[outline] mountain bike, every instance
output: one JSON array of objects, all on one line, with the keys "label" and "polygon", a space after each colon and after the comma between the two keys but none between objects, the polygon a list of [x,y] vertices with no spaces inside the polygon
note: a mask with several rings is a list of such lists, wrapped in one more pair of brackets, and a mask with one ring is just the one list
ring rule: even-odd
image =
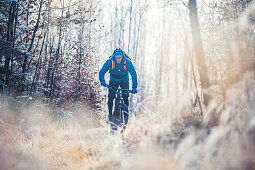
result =
[{"label": "mountain bike", "polygon": [[115,91],[116,92],[115,99],[115,103],[114,110],[113,114],[108,116],[109,122],[111,126],[111,130],[114,131],[115,131],[119,128],[123,128],[121,130],[122,133],[124,131],[128,122],[128,115],[129,117],[128,110],[128,106],[124,103],[124,99],[123,99],[122,95],[126,93],[132,93],[134,94],[132,90],[126,89],[117,88],[107,85],[107,87]]}]

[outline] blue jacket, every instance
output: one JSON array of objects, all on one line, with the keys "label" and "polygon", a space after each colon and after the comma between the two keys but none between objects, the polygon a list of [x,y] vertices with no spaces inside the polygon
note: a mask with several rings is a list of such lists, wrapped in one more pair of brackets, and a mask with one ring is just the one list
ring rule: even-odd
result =
[{"label": "blue jacket", "polygon": [[[126,60],[126,64],[127,70],[124,70],[124,66],[123,64],[124,60],[119,64],[117,64],[116,60],[112,57],[106,61],[103,66],[99,72],[99,78],[100,82],[105,81],[104,77],[105,73],[109,70],[110,74],[110,80],[117,82],[124,82],[129,80],[129,78],[128,71],[131,75],[132,79],[132,88],[137,88],[137,74],[135,69],[131,61],[127,58],[125,58]],[[115,68],[112,70],[111,71],[112,65],[112,60],[114,60],[115,64]]]}]

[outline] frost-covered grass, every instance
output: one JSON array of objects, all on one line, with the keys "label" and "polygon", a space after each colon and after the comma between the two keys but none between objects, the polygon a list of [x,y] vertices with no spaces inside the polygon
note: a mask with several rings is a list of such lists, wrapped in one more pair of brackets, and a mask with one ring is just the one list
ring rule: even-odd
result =
[{"label": "frost-covered grass", "polygon": [[57,115],[51,110],[45,106],[36,104],[11,112],[9,109],[8,114],[1,112],[0,123],[0,169],[116,169],[213,169],[255,169],[255,153],[255,77],[254,73],[248,73],[237,83],[228,89],[225,100],[223,103],[216,102],[218,96],[213,96],[213,100],[207,110],[204,110],[204,120],[199,116],[199,112],[197,112],[189,106],[186,96],[183,99],[179,98],[178,102],[167,99],[161,101],[157,112],[152,112],[148,106],[144,105],[143,112],[136,117],[132,116],[124,134],[117,133],[114,135],[110,135],[109,126],[105,123],[105,120],[101,120],[101,126],[98,126],[98,117],[92,114],[90,110],[84,108],[75,111],[71,114],[63,115]]}]

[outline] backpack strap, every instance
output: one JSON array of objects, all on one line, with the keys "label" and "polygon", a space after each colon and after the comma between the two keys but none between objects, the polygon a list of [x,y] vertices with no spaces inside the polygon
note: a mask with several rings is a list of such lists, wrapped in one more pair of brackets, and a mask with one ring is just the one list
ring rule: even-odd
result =
[{"label": "backpack strap", "polygon": [[115,69],[115,63],[112,59],[112,65],[111,70]]},{"label": "backpack strap", "polygon": [[124,70],[126,71],[127,69],[126,62],[127,64],[126,60],[126,58],[123,63]]},{"label": "backpack strap", "polygon": [[[115,63],[113,59],[112,62],[111,68],[109,68],[109,72],[110,71],[115,69]],[[123,67],[126,72],[127,68],[126,63],[127,63],[126,58],[123,62]]]}]

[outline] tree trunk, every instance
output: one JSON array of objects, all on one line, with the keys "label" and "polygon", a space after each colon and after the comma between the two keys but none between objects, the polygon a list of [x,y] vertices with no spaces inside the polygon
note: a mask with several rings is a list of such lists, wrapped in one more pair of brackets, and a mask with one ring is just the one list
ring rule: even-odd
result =
[{"label": "tree trunk", "polygon": [[[6,39],[9,47],[10,46],[12,45],[12,41],[14,40],[13,36],[14,32],[14,27],[13,29],[14,24],[14,20],[16,9],[16,2],[12,2],[10,7],[9,10],[9,16],[7,28],[7,39]],[[9,67],[11,58],[11,54],[7,54],[5,60],[4,69],[6,73],[7,77],[9,77],[9,71],[10,73]],[[8,84],[7,81],[6,84]]]},{"label": "tree trunk", "polygon": [[[37,20],[33,33],[31,42],[29,47],[27,51],[30,52],[33,46],[34,41],[37,30],[38,30],[40,18],[42,5],[43,0],[40,0],[39,10]],[[26,71],[27,64],[28,60],[28,56],[26,55],[25,54],[24,62],[22,68],[22,73],[25,73]]]},{"label": "tree trunk", "polygon": [[[158,74],[157,79],[156,91],[157,97],[156,99],[157,105],[161,96],[162,86],[163,67],[164,59],[164,51],[165,43],[164,45],[165,35],[164,37],[165,29],[165,7],[163,9],[163,16],[162,21],[163,27],[162,29],[160,50],[159,49],[160,53],[159,55],[161,56],[158,56],[159,63],[158,64],[158,73],[155,74]],[[164,1],[164,6],[165,6],[165,2]]]},{"label": "tree trunk", "polygon": [[55,76],[55,72],[57,72],[58,68],[58,64],[59,64],[58,62],[60,53],[59,55],[59,53],[61,45],[61,34],[62,36],[61,25],[60,28],[59,39],[58,46],[56,52],[54,56],[55,56],[55,60],[52,71],[51,80],[50,89],[51,89],[48,97],[50,97],[51,101],[52,102],[54,98],[54,91],[55,81],[54,83]]},{"label": "tree trunk", "polygon": [[41,48],[37,62],[35,71],[33,79],[30,90],[30,92],[29,96],[31,96],[33,89],[33,85],[34,87],[35,80],[37,76],[36,77],[38,70],[39,66],[41,63],[41,57],[45,41],[46,34],[48,30],[46,30],[44,34],[44,37],[42,43]]},{"label": "tree trunk", "polygon": [[[51,102],[53,102],[55,94],[55,73],[59,72],[58,71],[59,63],[60,49],[61,49],[62,33],[62,23],[61,25],[60,23],[58,31],[59,30],[58,44],[56,52],[54,56],[55,56],[54,66],[53,67],[52,71],[51,82],[50,89],[51,89],[48,97],[49,97]],[[64,6],[64,0],[63,0],[62,5],[62,13],[61,18],[63,18]]]},{"label": "tree trunk", "polygon": [[127,51],[129,55],[130,49],[130,45],[131,33],[132,19],[132,12],[133,4],[133,0],[131,0],[130,12],[130,16],[129,27],[129,33],[128,46],[128,51]]},{"label": "tree trunk", "polygon": [[83,40],[84,42],[83,37],[84,29],[84,25],[82,22],[81,31],[80,29],[79,44],[79,48],[77,50],[79,59],[78,62],[78,68],[77,73],[78,71],[77,80],[77,91],[76,95],[77,97],[75,98],[79,99],[81,95],[81,70],[82,66],[83,62],[82,64],[82,59],[84,55],[84,50],[82,44]]},{"label": "tree trunk", "polygon": [[[208,69],[205,62],[205,56],[203,48],[202,41],[200,33],[200,26],[198,20],[197,9],[197,5],[196,0],[189,0],[189,14],[191,26],[192,36],[193,40],[193,44],[195,51],[196,60],[198,67],[198,73],[199,71],[201,85],[203,89],[207,89],[210,85],[208,75]],[[203,93],[204,101],[205,106],[207,106],[209,101],[209,95]]]},{"label": "tree trunk", "polygon": [[[16,2],[12,2],[10,7],[9,10],[9,16],[7,26],[7,32],[6,47],[9,48],[14,47],[15,35],[16,33],[17,9],[18,6]],[[14,55],[13,51],[10,53],[8,52],[5,57],[4,66],[4,70],[5,78],[4,82],[8,87],[8,91],[10,91],[10,85],[9,87],[10,82],[11,72],[12,66],[10,69],[10,62],[13,62],[13,55]]]},{"label": "tree trunk", "polygon": [[[18,10],[19,12],[18,7],[18,3],[16,6],[15,20],[14,29],[14,33],[12,41],[12,47],[14,48],[15,47],[15,43],[16,31],[17,26],[18,14]],[[13,60],[14,54],[12,54],[11,61],[10,75],[11,73],[12,75],[13,67]]]},{"label": "tree trunk", "polygon": [[54,37],[52,39],[50,36],[50,45],[49,49],[50,47],[49,51],[49,55],[51,57],[49,58],[47,71],[46,78],[46,88],[48,88],[50,83],[50,76],[53,65],[53,57],[52,53],[53,51]]}]

